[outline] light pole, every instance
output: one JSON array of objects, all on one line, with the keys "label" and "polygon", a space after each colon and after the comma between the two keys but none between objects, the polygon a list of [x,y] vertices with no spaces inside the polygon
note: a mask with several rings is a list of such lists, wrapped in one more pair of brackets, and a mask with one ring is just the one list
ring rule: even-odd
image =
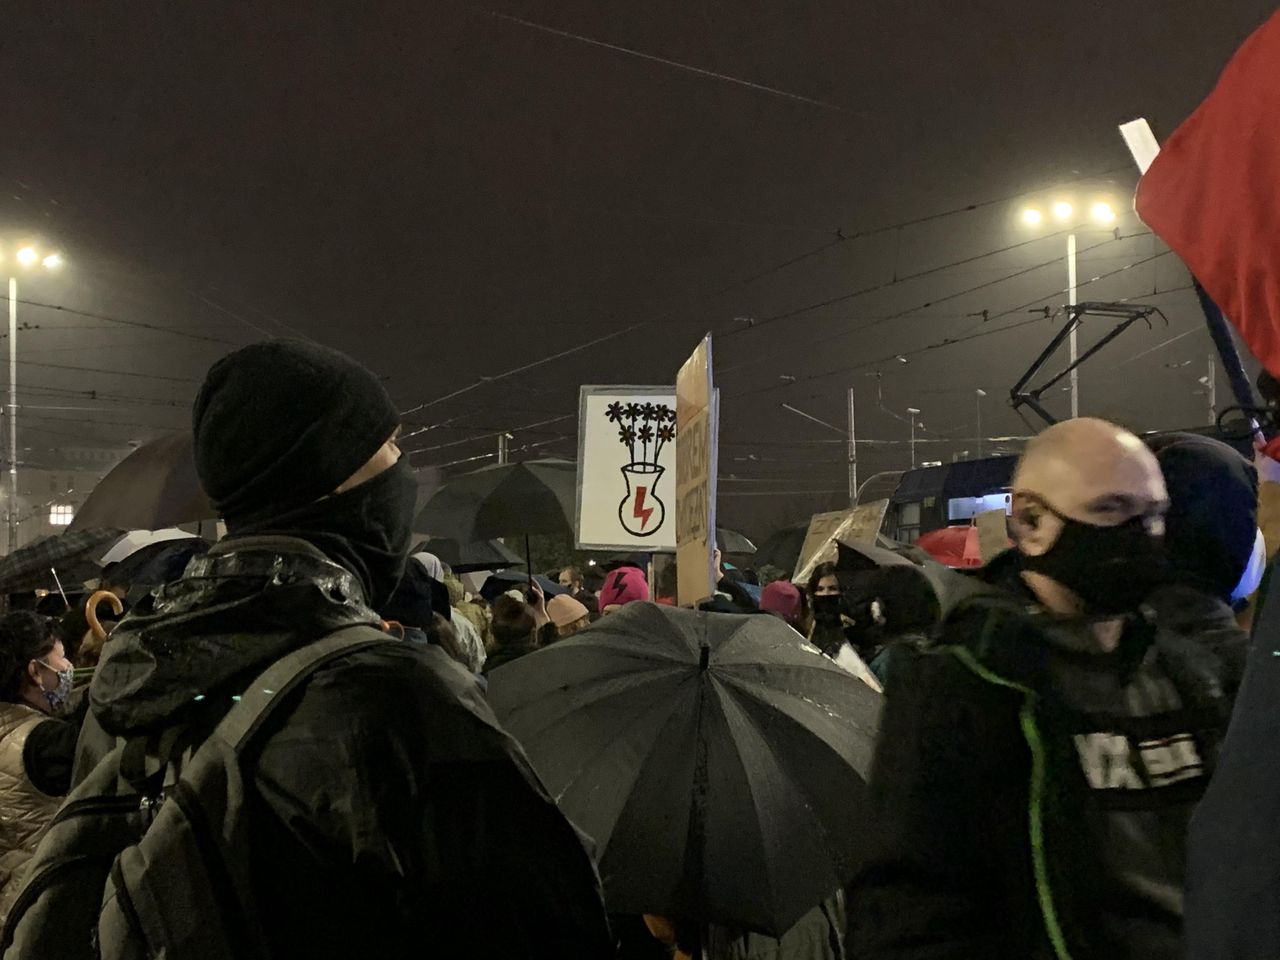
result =
[{"label": "light pole", "polygon": [[[1072,368],[1070,374],[1071,417],[1079,417],[1079,390],[1078,369],[1073,366],[1078,361],[1078,324],[1072,324],[1069,337],[1069,351]],[[1076,232],[1074,228],[1067,234],[1067,251],[1066,260],[1068,281],[1067,290],[1069,307],[1074,307],[1077,301],[1077,241]],[[1113,227],[1117,219],[1114,207],[1109,201],[1098,199],[1090,207],[1090,220],[1097,225]],[[1066,223],[1076,215],[1075,201],[1063,198],[1053,202],[1051,209],[1054,218],[1061,223]],[[1029,227],[1037,227],[1044,222],[1045,216],[1038,207],[1030,206],[1022,210],[1022,222]]]},{"label": "light pole", "polygon": [[916,437],[917,417],[921,411],[917,408],[907,408],[907,412],[911,414],[910,423],[911,428],[910,439],[910,447],[911,465],[913,469],[917,466],[916,447]]},{"label": "light pole", "polygon": [[985,390],[979,388],[975,390],[976,396],[976,433],[978,448],[978,457],[982,459],[983,453],[983,440],[981,414],[982,408],[981,400],[987,395]]},{"label": "light pole", "polygon": [[847,432],[837,426],[808,413],[790,404],[781,403],[780,407],[805,419],[820,425],[847,438],[848,478],[850,505],[856,506],[858,486],[857,481],[857,467],[854,400],[853,391],[851,387],[848,392],[848,408],[849,428]]},{"label": "light pole", "polygon": [[14,251],[8,282],[9,396],[8,410],[9,490],[7,517],[8,552],[12,553],[17,548],[18,506],[18,473],[16,416],[18,407],[17,398],[17,317],[18,291],[17,274],[19,270],[30,270],[42,268],[53,272],[63,266],[64,258],[59,252],[42,252],[31,244],[23,244]]}]

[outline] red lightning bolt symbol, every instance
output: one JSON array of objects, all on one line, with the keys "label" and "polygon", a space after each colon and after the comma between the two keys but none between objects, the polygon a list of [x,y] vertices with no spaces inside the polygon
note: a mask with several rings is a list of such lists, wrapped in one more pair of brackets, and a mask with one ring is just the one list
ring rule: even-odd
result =
[{"label": "red lightning bolt symbol", "polygon": [[636,495],[633,516],[641,520],[641,529],[644,530],[649,520],[655,509],[654,507],[644,508],[647,490],[643,485],[636,488]]}]

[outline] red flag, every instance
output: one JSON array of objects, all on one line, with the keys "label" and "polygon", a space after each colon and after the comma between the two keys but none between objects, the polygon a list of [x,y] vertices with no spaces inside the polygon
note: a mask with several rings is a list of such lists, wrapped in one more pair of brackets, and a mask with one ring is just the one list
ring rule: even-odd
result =
[{"label": "red flag", "polygon": [[1177,253],[1228,318],[1237,326],[1253,353],[1273,375],[1280,375],[1280,13],[1276,13],[1245,42],[1223,71],[1215,89],[1169,139],[1139,183],[1136,205],[1140,217]]}]

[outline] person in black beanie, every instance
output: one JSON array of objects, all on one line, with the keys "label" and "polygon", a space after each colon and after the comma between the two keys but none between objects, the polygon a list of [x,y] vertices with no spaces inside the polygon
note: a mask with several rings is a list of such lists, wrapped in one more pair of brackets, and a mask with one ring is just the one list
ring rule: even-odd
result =
[{"label": "person in black beanie", "polygon": [[272,960],[414,956],[425,952],[490,957],[604,957],[613,952],[597,875],[580,838],[542,787],[519,746],[500,729],[473,676],[435,646],[398,641],[383,633],[381,616],[404,572],[416,494],[414,475],[395,443],[400,416],[379,380],[350,358],[319,345],[280,341],[247,346],[213,365],[194,405],[195,460],[201,481],[227,524],[228,537],[190,565],[185,575],[141,601],[116,630],[91,685],[93,719],[108,735],[136,740],[178,728],[209,731],[249,683],[271,664],[344,628],[362,626],[375,641],[326,661],[295,688],[242,756],[246,832],[222,851],[251,882],[235,892],[262,938],[252,953]]}]

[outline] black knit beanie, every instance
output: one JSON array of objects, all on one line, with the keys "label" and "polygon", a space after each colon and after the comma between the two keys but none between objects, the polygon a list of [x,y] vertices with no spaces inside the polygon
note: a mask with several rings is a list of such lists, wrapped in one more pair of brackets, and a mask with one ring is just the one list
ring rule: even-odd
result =
[{"label": "black knit beanie", "polygon": [[1230,446],[1210,437],[1176,432],[1150,442],[1162,469],[1171,502],[1166,520],[1165,549],[1180,577],[1227,599],[1243,574],[1251,556],[1257,532],[1257,475],[1254,466]]},{"label": "black knit beanie", "polygon": [[385,389],[373,374],[346,355],[318,345],[294,341],[271,341],[248,346],[223,358],[210,369],[193,407],[194,456],[199,479],[230,531],[280,515],[329,495],[374,456],[395,430],[400,417]]}]

